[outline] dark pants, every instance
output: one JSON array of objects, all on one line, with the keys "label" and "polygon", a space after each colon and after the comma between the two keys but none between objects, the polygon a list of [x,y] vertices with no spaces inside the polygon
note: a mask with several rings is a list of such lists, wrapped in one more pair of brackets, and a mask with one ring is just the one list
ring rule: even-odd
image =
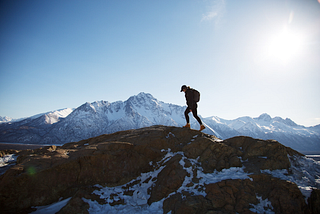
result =
[{"label": "dark pants", "polygon": [[198,121],[201,126],[202,124],[202,122],[200,118],[198,117],[197,112],[197,107],[193,109],[192,109],[188,107],[187,108],[184,113],[185,115],[185,116],[187,123],[190,123],[189,115],[187,115],[191,112],[189,111],[192,110],[193,115],[196,120]]}]

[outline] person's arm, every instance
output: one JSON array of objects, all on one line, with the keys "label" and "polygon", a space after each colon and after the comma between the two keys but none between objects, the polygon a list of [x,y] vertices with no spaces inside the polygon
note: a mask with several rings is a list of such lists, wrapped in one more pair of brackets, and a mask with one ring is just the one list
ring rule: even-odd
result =
[{"label": "person's arm", "polygon": [[193,97],[194,99],[193,92],[192,90],[187,90],[186,95],[187,100],[187,104],[190,109],[194,109],[194,102],[195,104]]}]

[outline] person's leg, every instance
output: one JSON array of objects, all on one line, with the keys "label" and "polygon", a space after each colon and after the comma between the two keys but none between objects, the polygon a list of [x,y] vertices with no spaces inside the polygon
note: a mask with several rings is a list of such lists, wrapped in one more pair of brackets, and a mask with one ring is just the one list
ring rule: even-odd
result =
[{"label": "person's leg", "polygon": [[198,131],[201,131],[205,129],[205,126],[203,125],[201,120],[197,114],[197,108],[196,108],[192,110],[193,114],[193,115],[199,123],[200,125],[200,130]]},{"label": "person's leg", "polygon": [[200,125],[202,125],[202,121],[201,120],[197,114],[197,108],[193,109],[192,110],[192,111],[194,118],[198,121]]},{"label": "person's leg", "polygon": [[190,109],[187,107],[184,113],[187,124],[189,124],[189,115],[188,114],[190,113]]}]

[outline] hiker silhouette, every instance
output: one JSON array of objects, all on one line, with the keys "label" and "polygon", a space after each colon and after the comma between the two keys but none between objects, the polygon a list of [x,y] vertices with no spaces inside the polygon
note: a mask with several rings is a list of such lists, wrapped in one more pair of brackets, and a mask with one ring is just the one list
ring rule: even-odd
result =
[{"label": "hiker silhouette", "polygon": [[201,120],[197,114],[197,106],[198,108],[197,102],[199,102],[200,98],[200,93],[196,90],[192,88],[189,86],[183,85],[180,92],[184,92],[185,94],[186,101],[187,107],[184,113],[186,120],[187,124],[184,126],[182,127],[189,128],[190,128],[190,121],[189,114],[191,111],[193,115],[200,125],[200,130],[198,131],[202,131],[206,127],[203,125]]}]

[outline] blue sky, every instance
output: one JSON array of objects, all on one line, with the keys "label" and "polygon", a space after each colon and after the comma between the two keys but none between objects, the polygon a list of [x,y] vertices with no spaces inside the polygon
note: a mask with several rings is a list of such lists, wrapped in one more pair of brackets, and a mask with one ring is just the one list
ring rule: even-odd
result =
[{"label": "blue sky", "polygon": [[198,112],[202,117],[216,116],[226,119],[234,119],[241,116],[257,117],[264,112],[276,117],[290,118],[299,124],[307,126],[320,124],[320,3],[316,0],[242,0],[138,0],[134,1],[114,0],[94,1],[74,0],[62,1],[14,0],[0,2],[0,115],[15,118],[31,116],[36,114],[68,107],[75,108],[86,102],[102,100],[112,102],[126,99],[141,92],[151,93],[157,99],[166,102],[181,105],[185,104],[184,94],[179,92],[181,85],[186,84],[201,91],[201,100],[199,104]]}]

